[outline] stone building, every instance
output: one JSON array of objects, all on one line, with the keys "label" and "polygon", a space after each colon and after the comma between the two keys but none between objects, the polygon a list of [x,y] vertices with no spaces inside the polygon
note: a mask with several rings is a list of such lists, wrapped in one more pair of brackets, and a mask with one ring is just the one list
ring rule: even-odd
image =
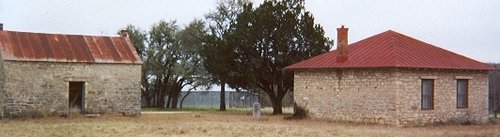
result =
[{"label": "stone building", "polygon": [[285,69],[294,71],[294,97],[296,106],[305,110],[308,116],[313,118],[370,123],[377,123],[397,125],[423,125],[435,123],[484,123],[488,121],[488,71],[493,68],[488,65],[418,40],[408,36],[390,30],[348,45],[347,36],[348,29],[343,26],[338,30],[338,45],[337,49],[286,67]]},{"label": "stone building", "polygon": [[62,116],[81,113],[88,114],[121,113],[127,115],[140,115],[140,95],[141,61],[125,32],[120,36],[113,37],[103,36],[92,36],[36,33],[9,31],[0,29],[0,116],[9,118],[18,117],[40,117],[53,115]]}]

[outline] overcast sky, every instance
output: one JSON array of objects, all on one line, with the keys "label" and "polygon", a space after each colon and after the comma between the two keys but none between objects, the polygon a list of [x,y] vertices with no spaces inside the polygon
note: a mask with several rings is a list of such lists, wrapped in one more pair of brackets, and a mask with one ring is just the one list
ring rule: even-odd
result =
[{"label": "overcast sky", "polygon": [[[495,0],[307,0],[306,9],[312,12],[317,22],[323,26],[328,37],[336,39],[336,28],[343,24],[349,28],[349,44],[387,30],[393,30],[443,48],[483,62],[493,62],[500,63],[500,0]],[[215,9],[217,0],[86,0],[0,0],[0,22],[4,24],[4,30],[52,33],[63,33],[93,35],[114,35],[119,29],[128,24],[133,24],[147,31],[152,24],[162,20],[177,20],[179,25],[183,26],[195,18],[203,18],[205,14]],[[259,4],[264,0],[257,0],[255,4]]]}]

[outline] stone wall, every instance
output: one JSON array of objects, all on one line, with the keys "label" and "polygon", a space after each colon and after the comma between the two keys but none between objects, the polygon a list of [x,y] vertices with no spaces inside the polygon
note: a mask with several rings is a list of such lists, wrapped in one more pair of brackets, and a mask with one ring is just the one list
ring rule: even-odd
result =
[{"label": "stone wall", "polygon": [[[398,124],[403,125],[422,125],[434,123],[461,123],[465,122],[476,123],[486,123],[488,120],[488,71],[429,71],[421,70],[417,71],[413,70],[400,70],[394,73],[401,76],[396,80],[399,91],[397,100],[402,104],[397,104],[398,110]],[[421,92],[421,79],[434,79],[434,110],[421,110]],[[457,79],[469,79],[468,90],[468,108],[457,108],[457,90]]]},{"label": "stone wall", "polygon": [[3,118],[3,107],[2,107],[4,103],[3,100],[4,102],[4,96],[5,94],[3,89],[4,81],[3,65],[3,61],[1,53],[0,53],[0,118]]},{"label": "stone wall", "polygon": [[126,115],[136,115],[140,114],[140,87],[141,65],[133,64],[98,64],[76,63],[31,62],[26,62],[4,61],[4,70],[5,78],[4,89],[5,95],[3,101],[4,116],[9,117],[37,117],[51,115],[67,115],[70,113],[69,106],[69,82],[85,82],[84,92],[85,96],[84,103],[85,113],[122,113]]},{"label": "stone wall", "polygon": [[321,71],[296,71],[294,78],[294,95],[296,104],[306,109],[308,116],[316,118],[324,118],[336,120],[347,121],[382,123],[396,123],[393,121],[395,114],[395,95],[393,93],[395,89],[393,79],[390,75],[391,73],[385,70],[374,70],[370,71],[356,70],[343,70],[329,71],[323,70]]},{"label": "stone wall", "polygon": [[[294,95],[297,106],[304,108],[308,112],[308,116],[315,118],[370,123],[375,123],[399,125],[421,125],[439,122],[463,122],[467,121],[477,123],[483,123],[487,121],[487,72],[441,71],[414,70],[400,69],[372,69],[368,70],[356,69],[347,69],[345,70],[319,70],[295,71],[294,80]],[[435,78],[434,106],[434,110],[421,110],[421,78]],[[466,109],[456,109],[456,78],[463,78],[470,79],[469,84],[469,107]]]}]

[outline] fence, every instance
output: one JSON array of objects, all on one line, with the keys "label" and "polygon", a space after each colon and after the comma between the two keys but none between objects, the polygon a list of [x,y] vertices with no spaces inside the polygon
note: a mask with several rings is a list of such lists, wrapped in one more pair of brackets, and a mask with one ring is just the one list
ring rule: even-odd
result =
[{"label": "fence", "polygon": [[[270,100],[267,94],[259,93],[255,93],[243,91],[242,92],[230,91],[226,91],[226,95],[225,97],[226,103],[226,107],[231,108],[251,108],[254,102],[260,102],[263,107],[271,107],[272,105]],[[219,108],[220,104],[220,91],[192,91],[184,100],[182,104],[183,108]],[[293,106],[293,94],[287,93],[283,100],[283,107],[289,107]],[[180,106],[180,102],[183,96],[187,94],[187,92],[181,92],[179,99],[179,108]]]},{"label": "fence", "polygon": [[[185,99],[183,102],[183,108],[219,108],[220,104],[220,91],[192,91]],[[258,95],[253,93],[245,92],[244,92],[227,91],[226,94],[225,98],[226,102],[226,107],[234,107],[238,108],[247,107],[251,107],[252,103],[258,101]],[[181,98],[184,96],[189,92],[181,92],[181,95],[179,99],[183,99]],[[180,101],[179,104],[180,106]]]}]

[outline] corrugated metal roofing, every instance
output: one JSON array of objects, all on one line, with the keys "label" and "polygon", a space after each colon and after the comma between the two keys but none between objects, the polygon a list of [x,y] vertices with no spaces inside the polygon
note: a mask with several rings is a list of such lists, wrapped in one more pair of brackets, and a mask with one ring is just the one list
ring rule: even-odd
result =
[{"label": "corrugated metal roofing", "polygon": [[135,49],[130,41],[127,37],[91,36],[55,34],[33,33],[27,32],[5,31],[0,31],[0,51],[3,60],[20,61],[35,61],[58,62],[71,62],[94,63],[110,63],[133,64],[140,64],[142,63]]},{"label": "corrugated metal roofing", "polygon": [[341,63],[336,63],[337,52],[336,50],[325,53],[300,62],[286,67],[285,69],[308,69],[349,68],[417,68],[440,69],[480,70],[493,70],[491,66],[466,57],[429,44],[391,30],[390,30],[348,45],[348,60]]}]

